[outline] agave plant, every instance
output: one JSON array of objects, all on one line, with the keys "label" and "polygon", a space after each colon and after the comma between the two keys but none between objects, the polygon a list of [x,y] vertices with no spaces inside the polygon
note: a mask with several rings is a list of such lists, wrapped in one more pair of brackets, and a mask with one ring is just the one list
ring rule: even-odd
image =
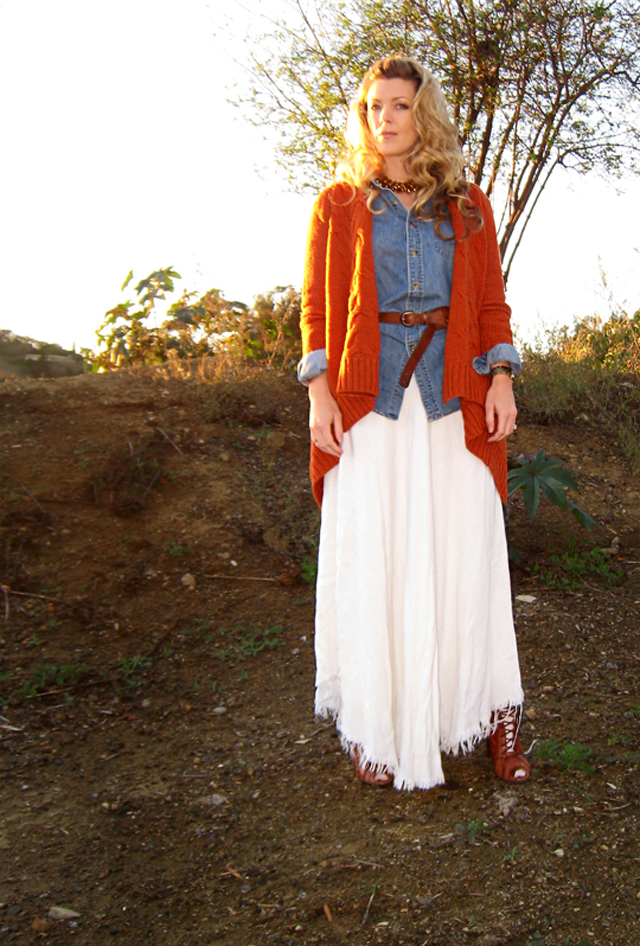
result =
[{"label": "agave plant", "polygon": [[563,467],[563,461],[548,456],[543,448],[534,456],[522,456],[515,459],[516,465],[508,472],[508,492],[510,496],[520,489],[524,492],[524,506],[531,520],[535,518],[539,507],[541,491],[545,494],[550,501],[560,508],[571,512],[581,524],[590,530],[598,526],[596,520],[570,500],[565,493],[567,488],[578,490],[577,483],[572,473]]}]

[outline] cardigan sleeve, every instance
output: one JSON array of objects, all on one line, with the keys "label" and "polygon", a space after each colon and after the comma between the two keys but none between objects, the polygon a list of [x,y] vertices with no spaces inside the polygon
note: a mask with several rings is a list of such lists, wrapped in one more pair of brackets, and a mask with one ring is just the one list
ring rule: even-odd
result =
[{"label": "cardigan sleeve", "polygon": [[300,324],[302,340],[302,352],[304,357],[312,351],[326,349],[326,280],[327,250],[331,205],[324,192],[318,198],[314,206],[308,232],[301,307],[301,317]]},{"label": "cardigan sleeve", "polygon": [[473,198],[481,209],[484,225],[480,235],[484,236],[486,249],[486,265],[479,313],[480,345],[482,351],[487,352],[500,343],[512,344],[513,339],[510,323],[511,310],[506,301],[499,249],[493,213],[489,200],[479,188],[472,187]]}]

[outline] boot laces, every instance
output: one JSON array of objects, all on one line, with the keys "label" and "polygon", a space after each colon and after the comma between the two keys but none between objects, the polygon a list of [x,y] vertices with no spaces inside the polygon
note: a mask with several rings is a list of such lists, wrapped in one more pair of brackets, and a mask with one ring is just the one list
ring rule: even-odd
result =
[{"label": "boot laces", "polygon": [[506,709],[498,712],[497,717],[498,724],[502,725],[504,734],[505,744],[505,753],[510,754],[514,753],[520,726],[520,717],[516,710]]}]

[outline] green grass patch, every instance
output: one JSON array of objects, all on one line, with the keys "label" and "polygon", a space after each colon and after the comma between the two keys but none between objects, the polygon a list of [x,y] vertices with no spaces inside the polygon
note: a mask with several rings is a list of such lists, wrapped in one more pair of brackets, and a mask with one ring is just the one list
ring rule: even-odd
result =
[{"label": "green grass patch", "polygon": [[248,628],[243,625],[237,625],[232,631],[218,630],[217,635],[225,640],[212,648],[212,655],[221,660],[244,660],[250,657],[254,657],[266,650],[279,650],[282,646],[281,636],[282,632],[282,627],[270,627],[263,630],[255,627]]},{"label": "green grass patch", "polygon": [[567,742],[562,743],[558,740],[552,738],[540,742],[535,746],[534,753],[537,758],[550,761],[566,770],[575,769],[591,774],[594,770],[592,763],[594,756],[594,751],[590,747],[584,746],[579,743]]},{"label": "green grass patch", "polygon": [[57,665],[46,663],[42,666],[33,671],[29,680],[25,681],[15,694],[18,699],[23,700],[32,699],[52,688],[75,686],[91,673],[93,668],[83,663],[75,664]]},{"label": "green grass patch", "polygon": [[612,589],[620,585],[625,573],[612,565],[611,557],[598,547],[588,550],[578,550],[574,547],[564,553],[550,555],[551,567],[543,568],[539,564],[527,569],[531,575],[539,578],[547,587],[576,590],[588,579],[594,578],[602,582],[607,588]]}]

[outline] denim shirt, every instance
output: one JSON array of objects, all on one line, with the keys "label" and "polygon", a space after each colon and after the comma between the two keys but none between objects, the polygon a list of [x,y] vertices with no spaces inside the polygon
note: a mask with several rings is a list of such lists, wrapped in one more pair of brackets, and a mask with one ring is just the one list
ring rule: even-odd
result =
[{"label": "denim shirt", "polygon": [[[382,187],[373,207],[373,240],[376,286],[380,311],[397,312],[423,312],[449,305],[451,289],[455,243],[450,220],[443,221],[439,228],[442,237],[436,231],[435,222],[417,218],[406,209],[393,191]],[[380,357],[379,393],[373,411],[391,419],[398,419],[405,391],[398,382],[403,368],[425,329],[424,325],[408,326],[392,323],[380,323],[381,346]],[[461,409],[459,399],[454,398],[444,403],[442,397],[446,329],[437,330],[414,372],[428,419],[433,421]],[[478,374],[488,374],[492,364],[508,360],[516,374],[521,368],[519,356],[512,345],[503,342],[472,362]],[[325,349],[310,353],[298,365],[298,378],[304,385],[327,368]]]}]

